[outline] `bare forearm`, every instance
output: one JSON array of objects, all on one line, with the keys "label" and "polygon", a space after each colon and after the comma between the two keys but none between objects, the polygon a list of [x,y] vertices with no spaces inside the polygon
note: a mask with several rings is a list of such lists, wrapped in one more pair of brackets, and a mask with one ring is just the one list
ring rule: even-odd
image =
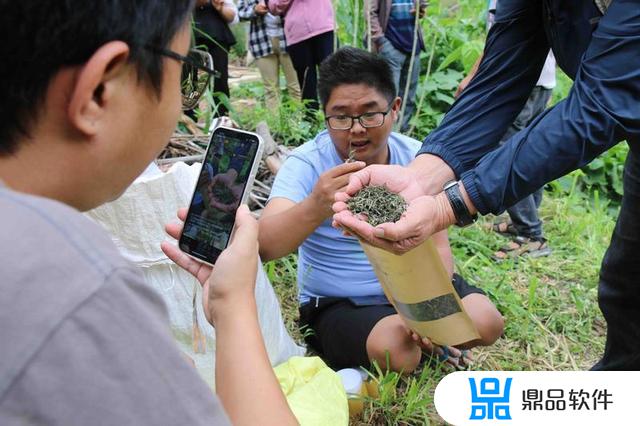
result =
[{"label": "bare forearm", "polygon": [[329,217],[319,213],[318,209],[314,207],[313,203],[307,198],[301,202],[282,212],[262,217],[259,222],[259,236],[260,256],[263,261],[267,261],[283,257],[296,250],[304,241],[311,234]]},{"label": "bare forearm", "polygon": [[421,154],[416,157],[408,167],[415,175],[415,179],[421,184],[424,195],[433,195],[442,191],[445,183],[455,178],[453,170],[439,157],[429,154]]},{"label": "bare forearm", "polygon": [[238,306],[228,306],[224,308],[229,313],[217,312],[216,331],[216,390],[231,420],[234,425],[298,425],[297,421],[290,409],[270,364],[258,323],[257,312],[254,301],[252,306],[245,303]]},{"label": "bare forearm", "polygon": [[365,3],[365,11],[368,11],[369,15],[371,36],[372,40],[378,39],[384,35],[379,20],[379,2],[376,0],[366,0]]}]

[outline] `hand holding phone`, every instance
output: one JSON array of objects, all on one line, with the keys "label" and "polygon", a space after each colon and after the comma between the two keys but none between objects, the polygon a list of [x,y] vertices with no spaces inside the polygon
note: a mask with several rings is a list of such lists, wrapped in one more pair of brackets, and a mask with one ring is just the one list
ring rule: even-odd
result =
[{"label": "hand holding phone", "polygon": [[[253,303],[254,299],[255,282],[257,273],[258,243],[257,244],[258,225],[246,206],[241,206],[235,215],[236,231],[230,245],[222,253],[219,257],[214,268],[187,255],[174,245],[168,242],[164,242],[160,245],[164,253],[173,261],[195,277],[203,287],[203,303],[204,311],[208,321],[214,326],[216,319],[216,315],[226,315],[225,307],[233,307],[236,311],[244,303]],[[179,239],[183,228],[181,223],[166,224],[166,232],[175,239]],[[178,217],[182,222],[187,218],[187,209],[179,209]],[[253,310],[253,304],[248,307]]]},{"label": "hand holding phone", "polygon": [[213,133],[208,147],[185,221],[184,228],[179,241],[179,248],[188,255],[212,266],[220,254],[226,247],[232,234],[236,210],[240,204],[246,201],[253,183],[263,151],[263,141],[257,134],[224,127],[217,127]]}]

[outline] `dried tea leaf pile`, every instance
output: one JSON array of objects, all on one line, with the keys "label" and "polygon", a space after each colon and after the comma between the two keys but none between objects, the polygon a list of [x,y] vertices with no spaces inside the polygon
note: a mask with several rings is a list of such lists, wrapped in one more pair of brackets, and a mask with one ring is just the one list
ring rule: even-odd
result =
[{"label": "dried tea leaf pile", "polygon": [[223,183],[217,182],[212,189],[212,193],[213,197],[219,201],[224,204],[230,204],[236,201],[236,197],[232,191]]},{"label": "dried tea leaf pile", "polygon": [[354,214],[364,214],[367,218],[367,222],[373,226],[388,222],[394,222],[398,221],[406,210],[407,204],[403,197],[390,191],[384,186],[373,186],[366,187],[361,190],[347,202],[349,210]]}]

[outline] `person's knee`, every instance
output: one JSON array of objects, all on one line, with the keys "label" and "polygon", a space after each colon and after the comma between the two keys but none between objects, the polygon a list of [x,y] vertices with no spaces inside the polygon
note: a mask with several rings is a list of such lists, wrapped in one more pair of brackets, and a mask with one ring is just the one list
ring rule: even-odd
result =
[{"label": "person's knee", "polygon": [[486,346],[492,345],[494,343],[502,336],[504,329],[504,318],[496,311],[478,322],[477,328],[481,338],[480,339],[479,345]]},{"label": "person's knee", "polygon": [[504,319],[500,313],[495,307],[492,306],[484,311],[484,315],[481,316],[474,321],[480,337],[479,345],[486,346],[492,345],[494,343],[501,337],[504,331]]},{"label": "person's knee", "polygon": [[477,345],[486,346],[492,345],[503,334],[504,328],[504,319],[500,313],[493,304],[486,296],[479,294],[471,294],[463,299],[464,306],[472,320],[481,338],[475,342]]},{"label": "person's knee", "polygon": [[398,372],[409,373],[415,370],[418,366],[422,355],[421,350],[410,337],[404,324],[397,314],[382,319],[378,322],[368,337],[366,345],[369,359],[376,362],[383,369],[387,369]]}]

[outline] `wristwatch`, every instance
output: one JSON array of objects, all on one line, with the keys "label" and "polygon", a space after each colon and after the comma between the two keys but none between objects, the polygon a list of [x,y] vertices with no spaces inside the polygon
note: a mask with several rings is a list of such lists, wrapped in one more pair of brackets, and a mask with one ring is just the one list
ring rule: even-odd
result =
[{"label": "wristwatch", "polygon": [[460,190],[458,181],[453,180],[448,182],[444,185],[443,189],[450,203],[456,219],[456,225],[460,227],[464,227],[474,223],[477,218],[477,214],[471,215],[462,197]]}]

